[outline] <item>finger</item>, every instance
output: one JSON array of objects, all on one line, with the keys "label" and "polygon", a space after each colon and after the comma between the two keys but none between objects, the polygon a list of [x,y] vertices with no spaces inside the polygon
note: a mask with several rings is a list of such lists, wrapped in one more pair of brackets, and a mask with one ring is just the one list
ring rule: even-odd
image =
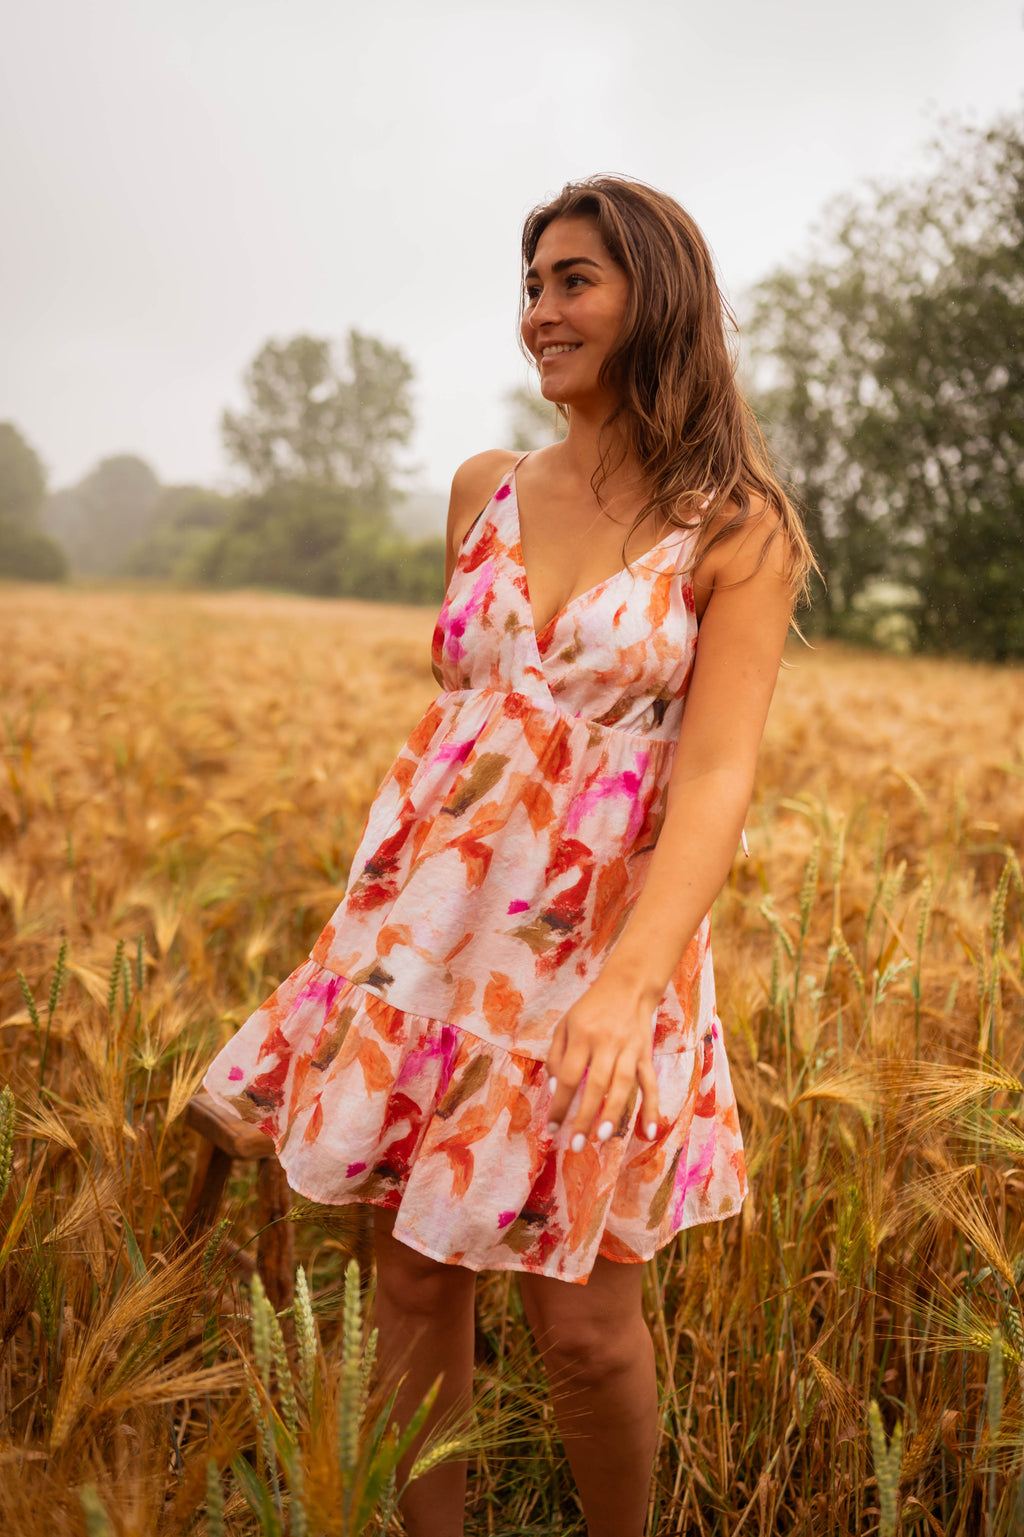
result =
[{"label": "finger", "polygon": [[600,1144],[614,1137],[626,1135],[632,1122],[639,1091],[635,1069],[630,1070],[628,1057],[620,1057],[598,1118],[595,1135]]},{"label": "finger", "polygon": [[554,1084],[549,1112],[549,1125],[557,1130],[564,1120],[580,1083],[589,1067],[589,1054],[585,1047],[578,1045],[566,1048],[558,1073],[549,1080],[549,1087]]},{"label": "finger", "polygon": [[572,1123],[571,1149],[578,1152],[582,1149],[587,1137],[596,1126],[597,1117],[613,1079],[616,1059],[608,1054],[592,1059],[588,1069],[586,1085],[579,1107]]},{"label": "finger", "polygon": [[586,1136],[594,1135],[599,1142],[607,1141],[615,1132],[625,1106],[636,1086],[636,1076],[631,1054],[623,1052],[616,1059],[601,1102],[595,1104],[592,1116],[585,1123],[583,1118],[588,1105],[584,1102],[574,1124],[575,1136],[581,1132]]},{"label": "finger", "polygon": [[545,1067],[552,1093],[555,1089],[550,1084],[551,1079],[557,1080],[564,1057],[566,1047],[567,1029],[566,1020],[564,1015],[554,1030],[548,1055],[545,1063]]},{"label": "finger", "polygon": [[643,1135],[650,1141],[654,1140],[660,1128],[660,1118],[657,1082],[652,1060],[649,1056],[644,1056],[637,1064],[636,1075],[641,1094],[641,1102],[638,1123]]}]

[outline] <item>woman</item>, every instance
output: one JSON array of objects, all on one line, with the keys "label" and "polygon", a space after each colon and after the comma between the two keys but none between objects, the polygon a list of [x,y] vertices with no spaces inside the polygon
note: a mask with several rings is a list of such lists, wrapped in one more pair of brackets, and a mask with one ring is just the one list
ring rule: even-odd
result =
[{"label": "woman", "polygon": [[[435,1415],[467,1402],[472,1378],[474,1271],[517,1269],[529,1322],[545,1360],[591,1537],[640,1537],[646,1512],[656,1435],[656,1360],[641,1311],[642,1263],[684,1226],[737,1212],[746,1188],[740,1133],[715,1004],[707,914],[737,847],[787,627],[811,557],[798,521],[758,450],[758,433],[736,388],[711,258],[696,225],[673,200],[637,182],[604,176],[570,186],[525,221],[521,334],[545,395],[567,415],[568,437],[526,457],[495,450],[466,461],[453,479],[448,528],[448,589],[433,643],[440,694],[397,758],[373,804],[343,900],[304,965],[286,980],[214,1061],[206,1087],[273,1135],[292,1187],[318,1201],[376,1206],[377,1319],[384,1362],[407,1373],[399,1406],[408,1414],[440,1371],[445,1375]],[[444,1466],[411,1487],[402,1506],[411,1537],[454,1537],[464,1529],[465,1465]]]}]

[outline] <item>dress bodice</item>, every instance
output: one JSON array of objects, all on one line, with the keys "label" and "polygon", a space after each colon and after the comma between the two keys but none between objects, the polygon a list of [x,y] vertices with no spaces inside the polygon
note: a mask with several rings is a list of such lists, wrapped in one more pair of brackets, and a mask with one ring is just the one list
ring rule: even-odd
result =
[{"label": "dress bodice", "polygon": [[697,635],[691,580],[678,574],[691,543],[690,534],[677,528],[635,562],[571,599],[538,633],[534,627],[520,531],[516,476],[514,469],[502,482],[486,510],[466,538],[434,633],[433,656],[447,690],[492,689],[515,691],[591,723],[665,741],[677,740]]},{"label": "dress bodice", "polygon": [[[558,1020],[599,972],[637,897],[664,817],[667,788],[696,647],[697,629],[690,578],[682,574],[691,534],[677,529],[637,561],[575,597],[536,633],[522,553],[514,469],[503,480],[461,549],[435,630],[432,654],[444,687],[396,758],[371,808],[342,902],[312,951],[312,959],[403,1009],[455,1023],[510,1050],[543,1057]],[[655,1050],[691,1049],[715,1012],[707,918],[685,951],[656,1016]]]}]

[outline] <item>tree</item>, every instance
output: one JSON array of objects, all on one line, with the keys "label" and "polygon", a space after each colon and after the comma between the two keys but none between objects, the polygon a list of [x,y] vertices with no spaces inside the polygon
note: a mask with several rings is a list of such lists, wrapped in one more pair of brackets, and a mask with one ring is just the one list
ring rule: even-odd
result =
[{"label": "tree", "polygon": [[40,524],[40,514],[46,491],[45,472],[38,455],[12,423],[0,423],[0,577],[40,580],[61,580],[67,575],[67,561],[58,545],[46,535]]},{"label": "tree", "polygon": [[28,528],[35,527],[44,498],[46,486],[45,472],[38,455],[12,423],[4,422],[0,424],[0,514],[8,524]]},{"label": "tree", "polygon": [[529,385],[515,387],[507,392],[505,398],[510,410],[511,448],[519,452],[526,452],[562,439],[566,436],[567,426],[565,420],[553,404],[537,394]]},{"label": "tree", "polygon": [[222,412],[222,436],[228,456],[246,472],[254,489],[262,493],[287,482],[306,481],[353,492],[366,504],[385,509],[393,489],[396,450],[408,442],[413,424],[409,392],[413,371],[401,351],[352,329],[345,342],[345,367],[339,370],[330,340],[301,334],[285,342],[267,341],[244,376],[250,406],[245,413]]},{"label": "tree", "polygon": [[251,586],[301,591],[320,596],[339,594],[339,566],[344,548],[352,541],[353,511],[350,492],[325,483],[295,481],[282,483],[240,499],[228,522],[197,556],[194,573],[199,581],[225,587]]},{"label": "tree", "polygon": [[870,201],[846,202],[832,212],[827,250],[793,271],[775,273],[756,288],[750,332],[763,381],[756,400],[768,434],[808,508],[810,529],[830,587],[823,612],[827,628],[848,629],[873,580],[885,577],[909,590],[908,606],[920,645],[999,659],[1024,653],[1024,125],[1020,115],[1001,119],[987,129],[953,126],[936,148],[937,164],[927,181],[875,192]]},{"label": "tree", "polygon": [[74,572],[92,575],[109,575],[119,570],[128,550],[149,532],[155,516],[162,488],[154,472],[144,460],[130,453],[105,458],[75,486],[55,494],[44,508],[44,520],[49,530],[66,547]]},{"label": "tree", "polygon": [[259,585],[326,595],[346,595],[402,601],[431,601],[443,595],[444,541],[426,539],[413,546],[392,528],[389,509],[395,497],[396,451],[407,443],[414,425],[409,395],[413,371],[401,351],[353,329],[346,338],[343,367],[337,364],[331,341],[306,335],[266,343],[245,374],[248,411],[222,414],[222,431],[227,454],[246,472],[252,488],[197,557],[194,568],[198,579],[220,585]]}]

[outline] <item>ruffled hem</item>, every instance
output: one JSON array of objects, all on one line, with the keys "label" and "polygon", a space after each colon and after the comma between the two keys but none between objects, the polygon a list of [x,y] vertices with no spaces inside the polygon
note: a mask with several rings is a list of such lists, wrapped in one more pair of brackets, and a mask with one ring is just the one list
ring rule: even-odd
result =
[{"label": "ruffled hem", "polygon": [[546,1132],[550,1099],[543,1061],[504,1050],[455,1025],[403,1011],[309,958],[260,1006],[213,1061],[203,1083],[214,1098],[271,1136],[292,1189],[320,1204],[370,1203],[397,1211],[393,1236],[427,1256],[475,1270],[520,1270],[584,1284],[598,1255],[620,1262],[646,1261],[684,1227],[736,1213],[747,1191],[743,1152],[719,1021],[715,1018],[695,1050],[655,1055],[661,1131],[654,1143],[633,1134],[636,1109],[606,1144],[590,1140],[579,1154],[569,1148],[569,1120],[554,1138]]}]

